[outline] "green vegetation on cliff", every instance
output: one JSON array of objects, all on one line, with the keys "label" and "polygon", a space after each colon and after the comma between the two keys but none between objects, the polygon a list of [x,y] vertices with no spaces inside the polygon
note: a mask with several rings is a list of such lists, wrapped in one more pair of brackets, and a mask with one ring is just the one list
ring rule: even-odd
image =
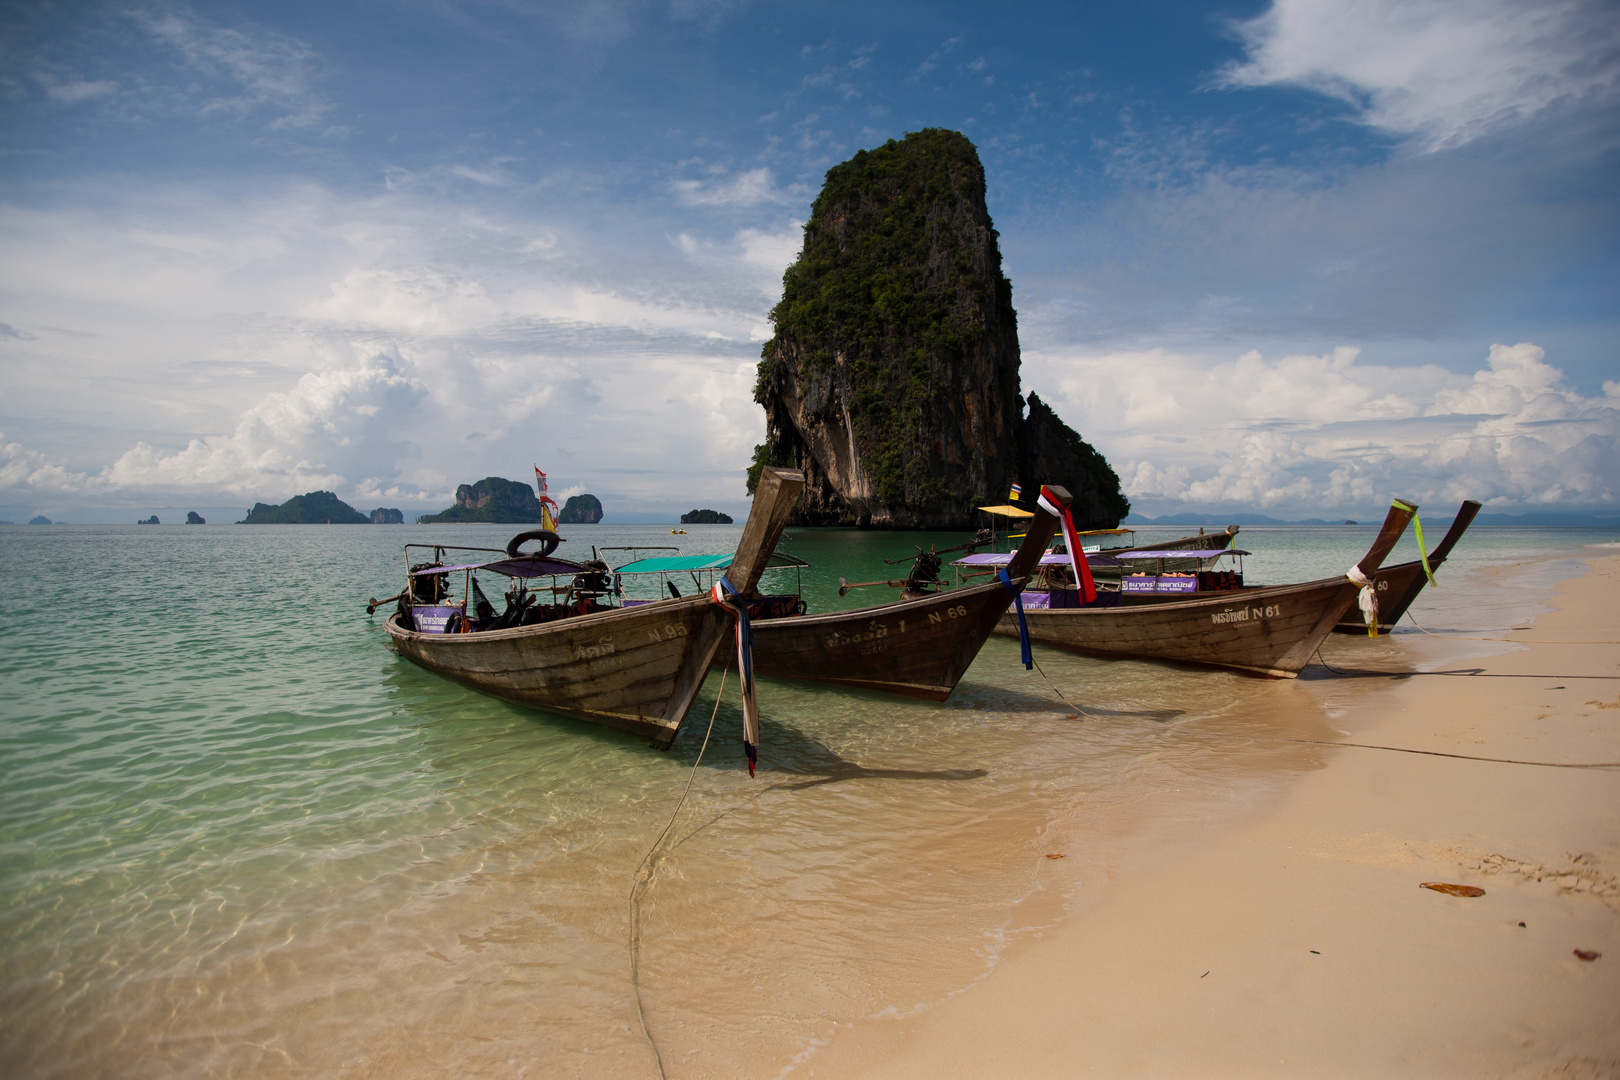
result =
[{"label": "green vegetation on cliff", "polygon": [[[814,203],[800,258],[786,271],[782,298],[771,313],[776,335],[762,349],[755,397],[764,405],[778,380],[827,378],[841,356],[847,408],[859,456],[880,502],[931,508],[954,494],[917,440],[919,429],[931,429],[941,395],[952,392],[939,371],[1012,321],[1011,285],[1001,272],[994,232],[984,208],[985,177],[973,143],[957,132],[929,128],[854,157],[828,171],[823,189]],[[794,464],[786,447],[759,446],[748,478],[751,493],[763,464]],[[1017,360],[1002,370],[1002,401],[1017,397]]]},{"label": "green vegetation on cliff", "polygon": [[370,524],[368,518],[337,498],[334,492],[318,491],[294,497],[277,507],[257,502],[241,524]]},{"label": "green vegetation on cliff", "polygon": [[529,484],[498,477],[487,477],[473,485],[461,484],[455,492],[455,505],[439,513],[417,517],[418,523],[462,523],[473,522],[514,524],[539,522],[541,518],[540,504],[534,490]]}]

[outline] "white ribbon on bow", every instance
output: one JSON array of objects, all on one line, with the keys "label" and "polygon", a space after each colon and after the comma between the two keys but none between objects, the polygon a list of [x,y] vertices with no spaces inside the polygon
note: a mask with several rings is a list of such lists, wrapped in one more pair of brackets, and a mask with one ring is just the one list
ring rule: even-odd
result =
[{"label": "white ribbon on bow", "polygon": [[1355,584],[1360,586],[1358,605],[1361,611],[1370,636],[1376,636],[1378,627],[1378,601],[1374,580],[1368,577],[1360,568],[1359,564],[1351,567],[1346,576]]}]

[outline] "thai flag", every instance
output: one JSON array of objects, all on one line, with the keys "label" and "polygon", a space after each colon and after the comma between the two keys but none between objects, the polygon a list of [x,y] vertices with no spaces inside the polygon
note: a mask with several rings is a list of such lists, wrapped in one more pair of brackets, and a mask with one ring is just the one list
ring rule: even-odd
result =
[{"label": "thai flag", "polygon": [[1022,490],[1021,486],[1016,482],[1012,484],[1009,496],[1009,501],[1018,501],[1021,497]]}]

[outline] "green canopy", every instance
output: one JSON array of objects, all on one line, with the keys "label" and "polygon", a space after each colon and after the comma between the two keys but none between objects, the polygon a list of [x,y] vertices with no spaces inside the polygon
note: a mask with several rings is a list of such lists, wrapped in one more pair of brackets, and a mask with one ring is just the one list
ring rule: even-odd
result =
[{"label": "green canopy", "polygon": [[[719,570],[729,567],[735,555],[730,553],[722,555],[672,556],[641,559],[616,568],[615,573],[648,573]],[[788,566],[804,567],[810,564],[793,556],[774,552],[767,564],[768,568]]]}]

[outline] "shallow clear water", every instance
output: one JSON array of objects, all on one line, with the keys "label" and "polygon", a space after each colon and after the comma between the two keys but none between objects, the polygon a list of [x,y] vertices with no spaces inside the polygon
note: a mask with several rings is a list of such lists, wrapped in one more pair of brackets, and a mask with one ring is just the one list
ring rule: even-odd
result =
[{"label": "shallow clear water", "polygon": [[[397,590],[406,538],[502,546],[508,527],[66,527],[0,528],[0,572],[11,587],[0,623],[0,1069],[10,1076],[440,1075],[647,1076],[651,1066],[629,982],[627,896],[634,871],[692,778],[692,792],[642,904],[641,983],[647,1017],[673,1076],[779,1074],[824,1039],[834,1023],[927,1003],[980,977],[1019,929],[1052,917],[1063,889],[1042,854],[1064,845],[1070,882],[1096,874],[1145,827],[1196,829],[1322,760],[1316,750],[1264,743],[1267,733],[1332,735],[1314,680],[1275,682],[1037,651],[1041,672],[1024,672],[1014,642],[993,638],[951,699],[939,705],[762,679],[762,775],[746,777],[734,683],[716,709],[714,674],[670,753],[582,723],[516,708],[451,685],[392,656],[364,601]],[[1599,532],[1474,528],[1414,613],[1444,629],[1498,629],[1531,610],[1537,585],[1510,567],[1616,537]],[[812,611],[879,603],[895,594],[881,587],[837,597],[837,577],[872,581],[898,572],[882,560],[962,536],[790,529],[782,547],[814,564],[803,580]],[[1373,528],[1243,529],[1252,583],[1335,576],[1361,555]],[[678,544],[686,554],[731,551],[741,527],[573,526],[562,553],[582,558],[590,545]],[[1399,668],[1407,658],[1399,635],[1380,642],[1334,639],[1329,660]],[[1144,544],[1182,530],[1142,528]],[[711,713],[714,737],[693,774]],[[1414,557],[1409,536],[1391,561]]]}]

